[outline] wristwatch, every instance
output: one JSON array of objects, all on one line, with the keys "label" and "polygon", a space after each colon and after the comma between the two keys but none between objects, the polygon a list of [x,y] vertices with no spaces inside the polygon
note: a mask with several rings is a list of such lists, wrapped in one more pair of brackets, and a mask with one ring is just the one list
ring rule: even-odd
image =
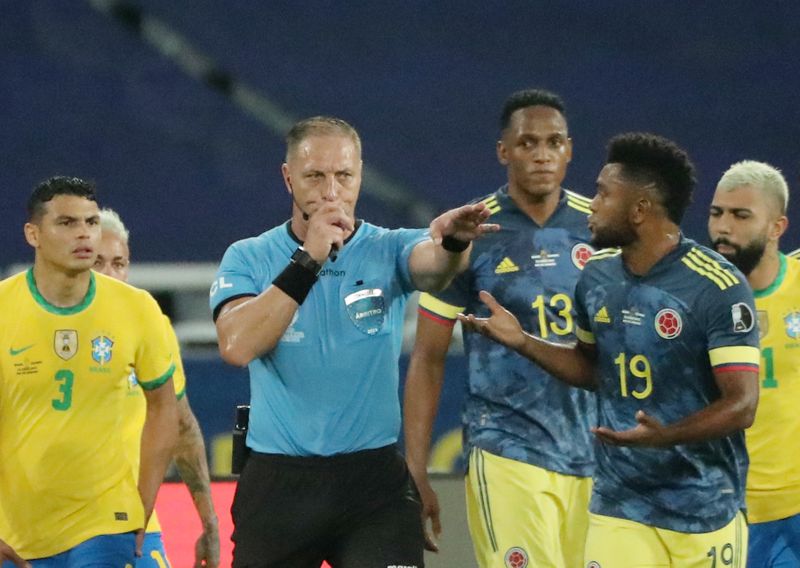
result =
[{"label": "wristwatch", "polygon": [[292,262],[307,269],[316,277],[322,269],[323,265],[315,260],[301,245],[294,252],[291,257]]}]

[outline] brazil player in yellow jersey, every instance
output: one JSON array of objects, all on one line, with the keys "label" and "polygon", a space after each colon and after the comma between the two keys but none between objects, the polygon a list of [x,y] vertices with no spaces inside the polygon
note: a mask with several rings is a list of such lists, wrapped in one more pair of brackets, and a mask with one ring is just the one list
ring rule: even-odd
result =
[{"label": "brazil player in yellow jersey", "polygon": [[714,248],[734,263],[746,276],[754,292],[760,332],[761,363],[760,372],[760,401],[753,426],[745,432],[750,461],[746,498],[750,524],[748,568],[800,567],[800,453],[797,448],[800,437],[800,274],[800,261],[779,252],[779,241],[787,228],[788,185],[780,171],[766,163],[747,160],[732,165],[720,179],[710,207],[709,232]]},{"label": "brazil player in yellow jersey", "polygon": [[[188,488],[201,521],[203,531],[195,544],[195,566],[213,568],[218,567],[220,552],[218,522],[211,497],[209,473],[203,436],[196,418],[189,404],[185,389],[185,376],[177,337],[169,320],[164,317],[175,365],[173,379],[175,391],[178,399],[179,437],[174,457],[177,469]],[[94,267],[95,270],[124,282],[128,281],[130,261],[129,232],[117,213],[105,208],[100,211],[101,238]],[[161,534],[161,528],[155,511],[147,527],[141,558],[137,559],[136,568],[164,568],[169,566]],[[137,464],[140,452],[141,432],[145,416],[145,406],[142,391],[133,375],[130,382],[128,396],[129,414],[136,419],[127,422],[131,455]]]},{"label": "brazil player in yellow jersey", "polygon": [[[174,368],[161,310],[148,293],[91,271],[100,237],[99,213],[93,185],[77,178],[54,177],[36,186],[28,203],[28,221],[24,226],[25,239],[36,250],[33,268],[0,282],[0,530],[0,538],[36,568],[119,567],[133,564],[163,476],[172,456],[177,435],[177,405],[171,378]],[[147,400],[139,473],[135,472],[124,443],[125,403],[131,370],[135,371]]]}]

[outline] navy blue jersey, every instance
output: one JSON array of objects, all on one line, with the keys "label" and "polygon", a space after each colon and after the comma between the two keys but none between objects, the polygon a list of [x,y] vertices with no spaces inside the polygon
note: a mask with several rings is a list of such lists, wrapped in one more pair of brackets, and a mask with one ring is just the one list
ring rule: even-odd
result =
[{"label": "navy blue jersey", "polygon": [[[414,289],[408,263],[414,246],[429,236],[421,229],[386,229],[362,222],[340,252],[336,262],[327,262],[310,292],[274,349],[250,362],[251,409],[247,445],[260,452],[299,456],[317,455],[326,456],[382,447],[397,442],[400,424],[400,411],[398,395],[399,369],[405,302]],[[236,242],[226,251],[210,294],[211,309],[215,311],[227,301],[236,297],[261,294],[289,263],[291,255],[300,243],[291,233],[288,223],[272,229],[257,237]]]},{"label": "navy blue jersey", "polygon": [[[449,324],[460,310],[486,317],[489,311],[478,298],[479,290],[487,290],[518,317],[523,327],[535,335],[557,342],[575,341],[573,295],[578,276],[593,250],[586,244],[590,235],[587,226],[588,198],[564,190],[556,210],[543,226],[539,226],[517,207],[504,187],[482,200],[492,211],[490,222],[500,224],[501,230],[475,241],[469,268],[445,291],[432,296],[424,294],[420,300],[420,314]],[[595,396],[591,393],[570,387],[550,376],[537,365],[505,347],[478,334],[465,332],[465,347],[469,362],[469,382],[463,417],[466,445],[479,447],[494,454],[569,475],[590,476],[593,469],[592,439],[588,428],[595,423]]]},{"label": "navy blue jersey", "polygon": [[[758,369],[759,353],[752,292],[744,276],[722,256],[685,238],[676,249],[660,260],[644,277],[628,272],[619,249],[598,251],[586,265],[575,291],[579,340],[596,345],[599,413],[597,423],[617,431],[636,427],[635,414],[640,409],[667,425],[706,408],[720,397],[713,370]],[[660,528],[689,533],[714,531],[729,523],[743,506],[747,459],[743,431],[723,438],[667,448],[632,448],[599,444],[591,511],[603,515],[624,518]]]}]

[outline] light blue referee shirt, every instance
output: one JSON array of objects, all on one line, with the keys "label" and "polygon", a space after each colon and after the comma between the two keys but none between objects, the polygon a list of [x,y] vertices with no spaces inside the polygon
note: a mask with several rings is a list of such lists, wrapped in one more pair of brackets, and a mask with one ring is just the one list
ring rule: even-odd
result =
[{"label": "light blue referee shirt", "polygon": [[[429,237],[426,229],[385,229],[362,221],[340,252],[336,261],[327,262],[313,287],[274,350],[250,362],[251,409],[247,445],[256,451],[296,456],[326,456],[382,447],[397,442],[401,420],[398,394],[399,368],[405,303],[414,289],[409,269],[409,257],[414,246]],[[288,222],[255,237],[235,242],[225,253],[210,292],[210,306],[215,315],[225,302],[237,297],[259,295],[289,263],[291,255],[301,243],[292,232]]]}]

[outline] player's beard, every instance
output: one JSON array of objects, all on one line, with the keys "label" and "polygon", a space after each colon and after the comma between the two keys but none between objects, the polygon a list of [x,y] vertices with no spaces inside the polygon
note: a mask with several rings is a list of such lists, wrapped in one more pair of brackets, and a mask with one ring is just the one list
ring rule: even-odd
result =
[{"label": "player's beard", "polygon": [[636,240],[636,234],[632,226],[626,222],[622,222],[611,226],[601,227],[595,226],[593,232],[591,239],[591,245],[597,249],[617,247],[622,247],[628,245]]},{"label": "player's beard", "polygon": [[713,241],[713,248],[718,251],[718,245],[724,244],[733,248],[735,252],[726,254],[720,252],[723,256],[733,263],[745,276],[749,275],[759,263],[764,254],[767,243],[767,238],[763,236],[752,241],[744,246],[733,244],[723,237]]}]

